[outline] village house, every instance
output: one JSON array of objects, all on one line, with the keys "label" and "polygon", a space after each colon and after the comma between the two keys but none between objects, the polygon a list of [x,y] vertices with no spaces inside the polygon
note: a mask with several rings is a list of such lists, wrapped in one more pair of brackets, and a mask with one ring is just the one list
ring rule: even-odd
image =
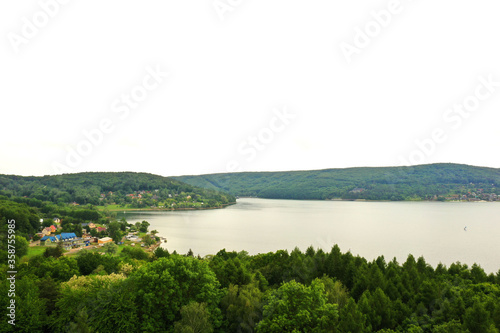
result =
[{"label": "village house", "polygon": [[98,244],[101,245],[112,242],[112,238],[108,237],[106,237],[98,239]]},{"label": "village house", "polygon": [[108,230],[104,227],[97,227],[97,231],[100,232],[101,232]]},{"label": "village house", "polygon": [[98,243],[98,237],[90,237],[92,238],[88,238],[84,240],[84,242],[86,246],[91,244],[94,243]]},{"label": "village house", "polygon": [[75,233],[61,233],[60,236],[63,241],[72,241],[77,239],[78,238]]},{"label": "village house", "polygon": [[80,246],[82,241],[81,238],[78,238],[75,233],[61,233],[60,235],[62,240],[64,244],[63,243],[64,248],[68,250],[74,247]]},{"label": "village house", "polygon": [[83,234],[82,232],[82,237],[80,237],[84,240],[87,240],[91,238],[92,238],[94,237],[90,234],[85,232]]},{"label": "village house", "polygon": [[60,235],[55,235],[57,236],[45,236],[40,239],[40,241],[48,243],[55,243],[59,241],[60,241]]},{"label": "village house", "polygon": [[47,235],[41,238],[40,240],[46,242],[53,242],[51,243],[62,241],[65,243],[65,247],[69,247],[73,244],[79,239],[76,235],[75,233],[61,233],[60,235],[48,236]]}]

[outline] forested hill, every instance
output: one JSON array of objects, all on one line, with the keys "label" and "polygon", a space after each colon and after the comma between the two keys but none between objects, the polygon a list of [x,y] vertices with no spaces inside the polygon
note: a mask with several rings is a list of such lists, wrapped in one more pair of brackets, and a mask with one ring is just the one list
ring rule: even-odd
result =
[{"label": "forested hill", "polygon": [[0,194],[9,197],[25,197],[34,201],[48,201],[59,204],[75,203],[81,205],[89,204],[102,206],[110,204],[123,205],[134,208],[155,207],[163,205],[174,207],[188,208],[192,206],[201,206],[202,202],[205,207],[215,207],[235,201],[233,196],[215,191],[196,187],[170,178],[144,173],[122,172],[90,172],[84,173],[37,177],[28,177],[8,175],[0,175]]},{"label": "forested hill", "polygon": [[473,166],[457,164],[430,164],[408,167],[367,167],[302,171],[276,172],[245,172],[173,177],[175,179],[197,186],[225,191],[237,196],[251,196],[264,198],[287,199],[332,199],[336,198],[349,199],[384,200],[484,200],[491,201],[500,200],[497,196],[500,192],[500,169]]}]

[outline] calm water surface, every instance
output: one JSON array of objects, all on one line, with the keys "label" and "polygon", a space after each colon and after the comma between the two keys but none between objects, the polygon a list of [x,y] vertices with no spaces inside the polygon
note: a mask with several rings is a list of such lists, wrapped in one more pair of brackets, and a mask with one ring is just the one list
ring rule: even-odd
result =
[{"label": "calm water surface", "polygon": [[240,251],[244,250],[254,254],[285,249],[292,250],[297,246],[304,252],[309,245],[329,251],[333,244],[338,244],[342,252],[350,251],[371,260],[382,254],[388,261],[396,257],[401,264],[410,253],[417,257],[422,255],[434,267],[440,262],[448,266],[457,261],[471,265],[475,262],[481,265],[487,273],[496,272],[500,269],[500,203],[397,202],[306,201],[241,198],[236,204],[223,209],[209,210],[163,212],[153,211],[120,213],[119,218],[125,216],[129,223],[146,220],[151,224],[150,230],[155,229],[169,241],[164,245],[170,252],[187,253],[190,248],[202,256],[216,253],[221,249]]}]

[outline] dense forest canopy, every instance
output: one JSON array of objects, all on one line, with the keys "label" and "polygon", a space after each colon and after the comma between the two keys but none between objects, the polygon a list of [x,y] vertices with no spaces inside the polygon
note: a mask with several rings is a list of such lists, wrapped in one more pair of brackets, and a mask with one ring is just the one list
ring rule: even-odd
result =
[{"label": "dense forest canopy", "polygon": [[[0,322],[0,331],[7,332],[250,332],[500,332],[500,273],[487,275],[477,264],[471,267],[458,263],[446,267],[440,264],[435,267],[429,266],[423,257],[416,258],[410,255],[402,265],[394,259],[388,262],[382,256],[370,262],[349,252],[343,254],[336,244],[329,252],[310,247],[304,252],[298,249],[253,255],[222,250],[215,255],[202,258],[193,256],[192,252],[181,255],[159,248],[153,253],[147,253],[139,248],[129,248],[118,254],[101,254],[84,251],[79,255],[54,257],[51,252],[18,262],[15,297],[16,303],[16,326],[9,325],[5,319]],[[7,295],[9,284],[6,265],[2,263],[1,270],[0,293]],[[0,307],[7,309],[8,297],[0,297]]]},{"label": "dense forest canopy", "polygon": [[213,174],[194,176],[182,176],[173,178],[193,185],[216,190],[222,190],[237,196],[251,196],[264,198],[285,199],[333,199],[337,198],[348,199],[389,200],[481,200],[496,201],[500,192],[500,169],[454,164],[431,164],[408,167],[368,167],[303,171],[275,172],[249,172]]},{"label": "dense forest canopy", "polygon": [[[145,173],[123,172],[88,172],[86,173],[68,174],[38,177],[28,177],[9,175],[0,175],[0,195],[29,198],[63,204],[75,202],[81,205],[90,204],[94,205],[115,204],[135,204],[138,208],[156,206],[158,202],[176,204],[188,200],[192,202],[204,202],[205,207],[214,207],[236,201],[233,196],[211,190],[204,189],[169,178]],[[182,194],[183,201],[177,199]]]},{"label": "dense forest canopy", "polygon": [[0,175],[0,221],[4,227],[8,218],[16,220],[16,234],[29,239],[43,227],[48,227],[53,224],[53,218],[61,219],[64,232],[75,232],[78,237],[82,234],[82,224],[91,222],[107,225],[113,220],[114,214],[110,212],[109,208],[120,209],[193,209],[218,208],[236,202],[234,196],[214,190],[199,188],[170,178],[144,173],[122,172],[97,172],[38,177],[28,177],[9,175]]}]

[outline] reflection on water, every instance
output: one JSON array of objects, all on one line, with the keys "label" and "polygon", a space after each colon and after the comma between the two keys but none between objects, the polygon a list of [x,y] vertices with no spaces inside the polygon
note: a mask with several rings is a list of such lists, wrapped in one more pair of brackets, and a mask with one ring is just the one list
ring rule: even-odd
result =
[{"label": "reflection on water", "polygon": [[240,198],[237,204],[223,209],[167,212],[151,211],[119,213],[118,218],[125,217],[129,223],[145,220],[151,223],[150,230],[157,229],[160,234],[168,239],[168,243],[163,245],[170,251],[185,253],[191,248],[195,254],[205,255],[217,253],[221,249],[240,251],[244,250],[252,254],[287,249],[291,251],[297,245],[303,252],[309,245],[329,251],[336,242],[344,253],[349,250],[370,260],[382,254],[388,261],[395,257],[402,263],[410,252],[416,257],[423,255],[427,261],[434,266],[440,262],[447,265],[457,261],[471,265],[475,261],[488,272],[497,272],[500,268],[500,203],[392,202],[309,201],[255,199],[251,198]]}]

